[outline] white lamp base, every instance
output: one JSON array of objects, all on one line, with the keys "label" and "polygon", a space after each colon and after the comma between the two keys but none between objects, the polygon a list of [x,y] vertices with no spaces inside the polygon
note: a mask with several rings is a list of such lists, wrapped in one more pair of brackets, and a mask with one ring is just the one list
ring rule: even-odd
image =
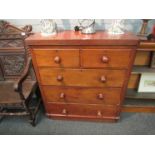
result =
[{"label": "white lamp base", "polygon": [[46,37],[56,35],[57,33],[58,32],[49,33],[41,32],[41,35]]}]

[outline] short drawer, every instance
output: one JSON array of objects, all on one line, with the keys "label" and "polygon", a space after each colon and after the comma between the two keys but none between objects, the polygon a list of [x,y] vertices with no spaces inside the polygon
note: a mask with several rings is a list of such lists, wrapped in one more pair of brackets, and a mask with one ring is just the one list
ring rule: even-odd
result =
[{"label": "short drawer", "polygon": [[67,103],[72,103],[91,104],[95,104],[108,105],[110,104],[115,105],[120,104],[120,99],[121,89],[119,88],[93,88],[73,87],[69,87],[47,86],[43,86],[42,88],[44,92],[47,102],[61,102],[66,104]]},{"label": "short drawer", "polygon": [[71,104],[59,104],[51,103],[53,104],[48,103],[48,105],[45,105],[48,107],[46,112],[49,114],[53,115],[57,115],[58,117],[58,115],[62,116],[60,115],[67,116],[80,116],[80,117],[84,116],[98,118],[110,117],[114,117],[117,116],[118,108],[117,106],[110,106],[94,105],[87,105]]},{"label": "short drawer", "polygon": [[131,58],[130,59],[132,50],[130,49],[88,49],[84,49],[82,50],[81,51],[81,63],[82,67],[87,68],[128,68]]},{"label": "short drawer", "polygon": [[35,56],[37,64],[40,67],[45,67],[43,66],[52,67],[79,67],[79,50],[73,49],[62,49],[58,50],[54,49],[35,49],[34,48],[33,53]]},{"label": "short drawer", "polygon": [[40,68],[39,71],[41,82],[42,85],[48,85],[67,86],[83,86],[106,87],[122,87],[123,85],[126,73],[126,70],[119,70],[93,69],[60,69],[44,68]]}]

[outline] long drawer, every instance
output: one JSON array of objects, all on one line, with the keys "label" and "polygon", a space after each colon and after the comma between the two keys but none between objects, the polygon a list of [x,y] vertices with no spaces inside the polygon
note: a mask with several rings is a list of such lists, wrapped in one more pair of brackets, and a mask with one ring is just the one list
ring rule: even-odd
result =
[{"label": "long drawer", "polygon": [[33,52],[34,56],[35,54],[36,61],[38,66],[47,67],[63,67],[61,68],[66,67],[75,67],[75,68],[79,67],[80,63],[79,58],[79,50],[77,49],[34,49]]},{"label": "long drawer", "polygon": [[44,68],[40,68],[39,71],[41,82],[42,85],[48,85],[67,86],[85,86],[104,87],[122,87],[126,74],[126,70],[119,70],[93,69],[62,69]]},{"label": "long drawer", "polygon": [[88,117],[100,118],[111,117],[117,117],[118,107],[114,106],[110,106],[96,105],[87,105],[71,104],[51,104],[49,103],[45,106],[49,107],[47,109],[47,113],[48,115],[59,116],[67,116],[65,117],[72,116],[78,116],[83,117],[81,116]]},{"label": "long drawer", "polygon": [[66,104],[67,103],[74,103],[89,104],[93,104],[110,105],[108,104],[116,105],[120,104],[120,99],[121,89],[119,88],[91,88],[81,87],[83,88],[77,87],[69,87],[47,86],[42,86],[43,91],[46,98],[47,102],[61,102]]},{"label": "long drawer", "polygon": [[82,50],[81,51],[81,61],[82,67],[87,68],[118,68],[127,69],[129,66],[131,54],[132,50],[128,49],[84,49]]}]

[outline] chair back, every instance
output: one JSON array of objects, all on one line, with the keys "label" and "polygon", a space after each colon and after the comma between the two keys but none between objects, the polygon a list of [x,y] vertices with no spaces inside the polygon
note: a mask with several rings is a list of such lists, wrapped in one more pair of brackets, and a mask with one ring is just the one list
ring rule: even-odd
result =
[{"label": "chair back", "polygon": [[32,30],[32,26],[30,25],[26,25],[25,27],[21,28],[16,27],[12,25],[6,21],[2,20],[0,20],[0,80],[7,80],[19,78],[23,71],[27,60],[27,55],[29,55],[27,48],[25,44],[25,39],[30,35]]}]

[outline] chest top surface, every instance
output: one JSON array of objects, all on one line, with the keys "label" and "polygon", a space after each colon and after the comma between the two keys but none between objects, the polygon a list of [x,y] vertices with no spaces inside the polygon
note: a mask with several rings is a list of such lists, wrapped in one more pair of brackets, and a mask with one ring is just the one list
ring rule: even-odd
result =
[{"label": "chest top surface", "polygon": [[34,45],[137,45],[139,41],[139,38],[133,34],[131,33],[127,33],[120,35],[113,35],[103,31],[98,31],[94,34],[83,34],[80,32],[76,32],[69,30],[67,31],[63,31],[59,32],[55,35],[51,36],[43,36],[39,33],[36,33],[27,38],[26,41],[27,45],[33,46]]}]

